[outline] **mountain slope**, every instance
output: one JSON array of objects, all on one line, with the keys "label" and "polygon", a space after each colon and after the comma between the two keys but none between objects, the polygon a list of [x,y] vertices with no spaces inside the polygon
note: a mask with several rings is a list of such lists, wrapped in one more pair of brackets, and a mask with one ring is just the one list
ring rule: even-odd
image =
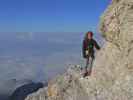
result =
[{"label": "mountain slope", "polygon": [[78,66],[74,67],[74,66],[69,68],[66,72],[65,74],[57,76],[57,77],[50,81],[48,87],[37,92],[29,96],[28,96],[26,100],[133,100],[133,56],[133,5],[133,1],[131,0],[112,0],[112,2],[104,13],[101,18],[100,25],[100,30],[103,36],[106,40],[106,42],[103,47],[97,54],[94,64],[93,71],[92,75],[86,79],[81,79],[80,72],[81,71],[79,67]]}]

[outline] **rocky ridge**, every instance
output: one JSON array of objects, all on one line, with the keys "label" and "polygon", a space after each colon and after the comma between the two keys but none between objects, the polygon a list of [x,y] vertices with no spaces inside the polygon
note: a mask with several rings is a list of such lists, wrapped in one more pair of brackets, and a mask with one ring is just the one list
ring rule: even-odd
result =
[{"label": "rocky ridge", "polygon": [[111,4],[108,7],[102,16],[101,15],[101,20],[99,25],[102,35],[106,40],[106,42],[99,52],[98,52],[94,63],[92,75],[88,78],[82,79],[80,73],[80,66],[76,65],[77,66],[70,66],[68,70],[62,75],[57,76],[57,77],[50,81],[48,87],[40,89],[39,91],[30,95],[25,99],[28,100],[133,100],[133,0],[112,0]]}]

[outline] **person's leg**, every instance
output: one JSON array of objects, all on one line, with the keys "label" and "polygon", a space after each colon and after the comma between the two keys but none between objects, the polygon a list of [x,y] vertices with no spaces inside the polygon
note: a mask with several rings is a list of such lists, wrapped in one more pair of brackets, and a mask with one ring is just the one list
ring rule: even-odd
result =
[{"label": "person's leg", "polygon": [[95,58],[94,55],[92,55],[89,63],[91,64],[89,64],[88,75],[91,75],[93,64]]},{"label": "person's leg", "polygon": [[89,64],[89,57],[87,57],[86,62],[85,70],[87,71]]},{"label": "person's leg", "polygon": [[83,77],[86,77],[88,75],[88,71],[89,61],[89,57],[86,58],[86,62],[85,71],[84,69]]}]

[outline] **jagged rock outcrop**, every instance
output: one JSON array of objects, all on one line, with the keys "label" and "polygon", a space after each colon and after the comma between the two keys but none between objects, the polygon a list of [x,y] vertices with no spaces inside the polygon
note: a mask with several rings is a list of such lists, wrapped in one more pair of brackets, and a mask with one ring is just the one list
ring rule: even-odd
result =
[{"label": "jagged rock outcrop", "polygon": [[38,89],[43,88],[44,84],[42,83],[35,83],[33,82],[28,84],[22,85],[22,86],[17,88],[12,94],[13,95],[11,95],[9,100],[25,100],[25,99],[27,96],[28,95],[37,91]]},{"label": "jagged rock outcrop", "polygon": [[133,100],[133,0],[112,0],[112,2],[104,13],[101,18],[100,25],[100,30],[103,36],[106,40],[106,42],[103,47],[97,54],[94,64],[92,75],[86,79],[81,79],[80,70],[79,66],[69,68],[65,74],[57,76],[56,78],[50,81],[48,87],[37,92],[29,96],[28,96],[26,100]]},{"label": "jagged rock outcrop", "polygon": [[82,82],[84,82],[86,81],[82,81],[80,73],[81,70],[80,67],[75,66],[71,66],[71,68],[69,65],[69,69],[62,75],[59,75],[55,78],[49,82],[48,87],[44,88],[45,89],[40,89],[37,93],[31,94],[33,95],[28,96],[26,100],[88,100],[88,95],[86,91],[85,92],[85,88],[86,88]]}]

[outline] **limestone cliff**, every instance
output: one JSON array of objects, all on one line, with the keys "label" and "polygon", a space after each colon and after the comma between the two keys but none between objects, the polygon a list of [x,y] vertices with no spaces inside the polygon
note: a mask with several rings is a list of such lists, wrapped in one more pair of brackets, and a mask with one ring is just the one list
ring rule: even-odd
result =
[{"label": "limestone cliff", "polygon": [[88,79],[81,79],[80,70],[81,69],[77,66],[73,66],[68,69],[67,72],[62,75],[57,76],[56,78],[50,81],[48,87],[39,90],[38,92],[28,96],[26,100],[133,100],[133,0],[113,0],[112,2],[104,13],[101,17],[100,26],[100,30],[103,36],[106,40],[106,42],[101,50],[99,51],[95,60],[93,69],[92,76],[88,77]]}]

